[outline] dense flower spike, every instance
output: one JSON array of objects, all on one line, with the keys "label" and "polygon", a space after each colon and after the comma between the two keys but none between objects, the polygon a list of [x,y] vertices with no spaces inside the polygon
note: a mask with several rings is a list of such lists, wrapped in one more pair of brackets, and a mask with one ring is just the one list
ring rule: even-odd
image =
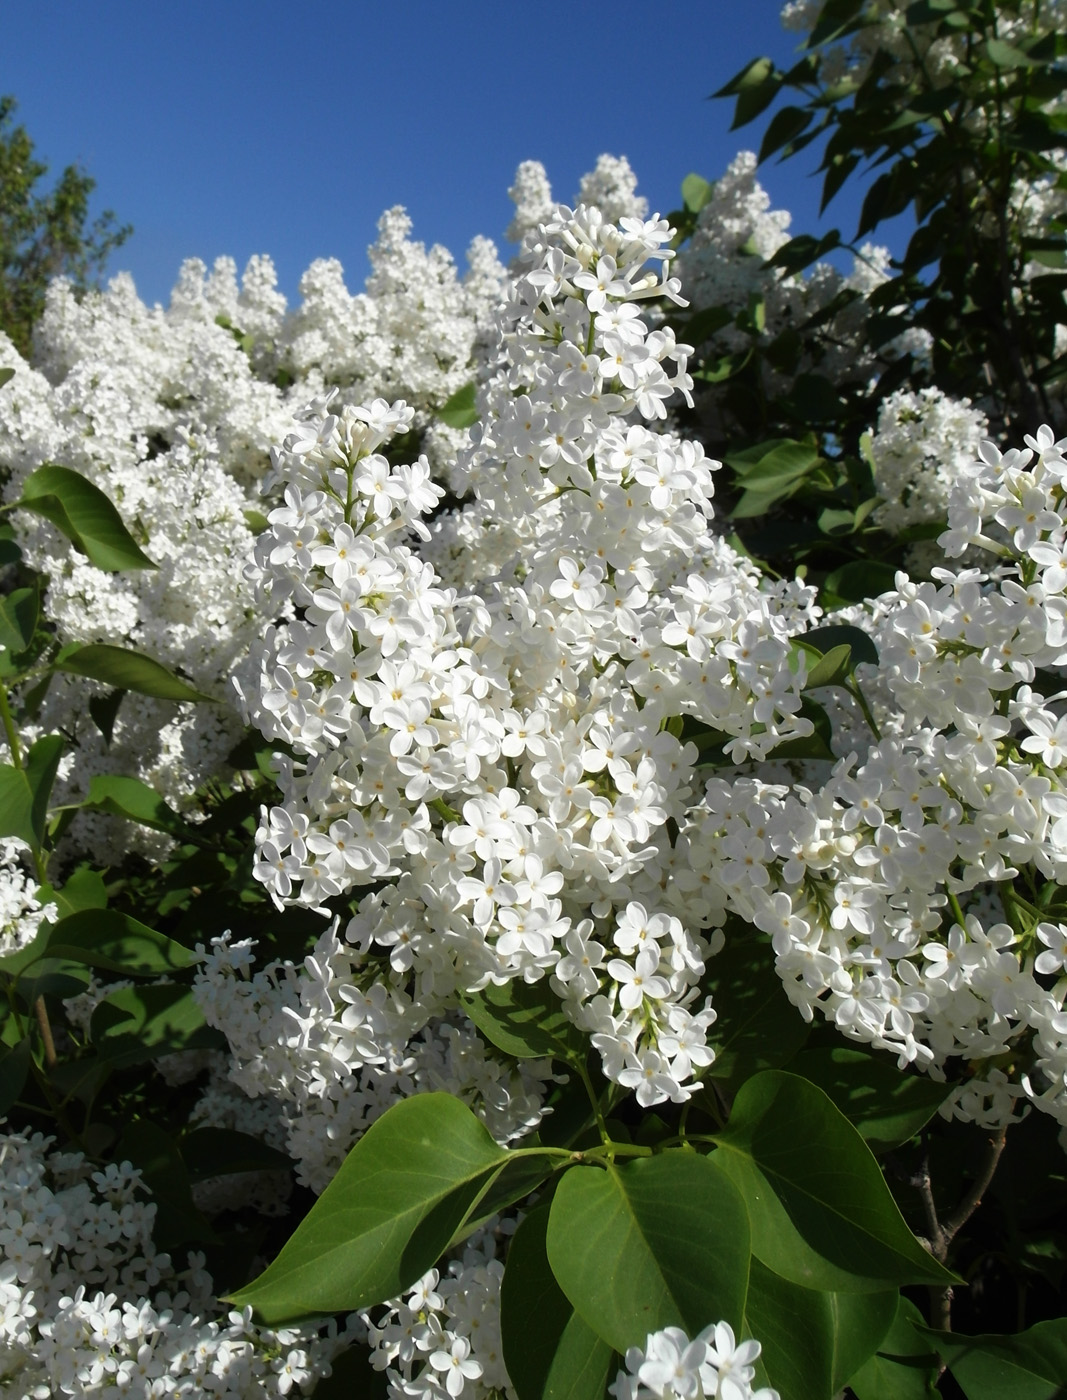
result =
[{"label": "dense flower spike", "polygon": [[[669,231],[663,221],[608,223],[595,208],[561,209],[529,237],[499,321],[499,357],[481,394],[481,424],[459,466],[476,500],[430,540],[430,554],[453,579],[484,580],[477,589],[447,586],[407,543],[439,496],[425,462],[392,468],[379,449],[412,418],[403,402],[316,413],[287,441],[275,464],[287,494],[255,548],[264,606],[287,613],[261,649],[258,686],[243,695],[249,718],[297,756],[281,770],[282,802],[262,817],[257,874],[276,898],[314,905],[385,879],[386,889],[364,898],[341,943],[322,948],[323,959],[357,986],[323,995],[320,957],[295,984],[320,986],[265,1034],[300,1058],[328,1042],[349,1070],[404,1060],[405,1039],[490,982],[547,982],[601,1054],[606,1074],[648,1104],[686,1099],[712,1055],[706,1039],[715,1014],[698,987],[710,949],[696,925],[660,911],[671,853],[670,824],[687,825],[697,754],[668,725],[685,714],[721,729],[736,757],[761,756],[785,737],[811,731],[799,712],[802,675],[789,670],[789,632],[811,609],[803,587],[762,588],[757,573],[710,532],[711,466],[695,446],[642,426],[663,417],[668,396],[689,391],[684,349],[640,314],[646,296],[679,293],[667,272]],[[486,518],[495,554],[506,536],[511,557],[487,577],[478,542]],[[244,1065],[231,1016],[211,1009]]]}]

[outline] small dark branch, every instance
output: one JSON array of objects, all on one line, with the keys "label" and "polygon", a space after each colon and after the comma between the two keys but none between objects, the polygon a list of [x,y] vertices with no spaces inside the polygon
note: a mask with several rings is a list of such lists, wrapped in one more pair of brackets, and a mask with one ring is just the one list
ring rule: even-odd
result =
[{"label": "small dark branch", "polygon": [[938,1219],[932,1192],[932,1185],[929,1170],[928,1158],[924,1156],[920,1171],[911,1179],[911,1183],[919,1193],[926,1222],[928,1238],[926,1244],[931,1253],[940,1258],[941,1239],[942,1231]]},{"label": "small dark branch", "polygon": [[[942,1223],[938,1218],[927,1161],[925,1157],[920,1172],[910,1180],[919,1193],[930,1239],[921,1241],[939,1263],[945,1264],[954,1238],[975,1212],[991,1183],[1005,1145],[1007,1128],[1006,1124],[988,1142],[986,1152],[980,1163],[975,1181],[954,1210]],[[953,1287],[939,1288],[932,1285],[929,1290],[931,1327],[950,1333],[953,1296]]]},{"label": "small dark branch", "polygon": [[967,1222],[981,1203],[982,1198],[990,1186],[1005,1145],[1007,1128],[1006,1124],[988,1141],[987,1150],[975,1181],[955,1210],[941,1226],[946,1252],[954,1237]]}]

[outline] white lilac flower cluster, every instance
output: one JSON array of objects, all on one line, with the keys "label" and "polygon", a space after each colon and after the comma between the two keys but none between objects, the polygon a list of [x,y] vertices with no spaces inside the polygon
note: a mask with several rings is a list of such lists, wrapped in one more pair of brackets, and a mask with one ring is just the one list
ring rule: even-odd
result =
[{"label": "white lilac flower cluster", "polygon": [[28,874],[24,863],[28,853],[23,842],[10,838],[0,840],[0,956],[16,952],[33,941],[42,923],[57,917],[55,904],[41,905],[38,896],[41,886]]},{"label": "white lilac flower cluster", "polygon": [[386,1303],[383,1311],[373,1310],[360,1314],[367,1331],[371,1367],[386,1374],[388,1400],[454,1400],[462,1394],[469,1400],[491,1400],[494,1396],[515,1394],[503,1360],[500,1326],[500,1288],[505,1265],[497,1256],[502,1242],[514,1232],[515,1221],[495,1219],[468,1239],[459,1257],[449,1261],[445,1272],[432,1268],[402,1297]]},{"label": "white lilac flower cluster", "polygon": [[332,1358],[348,1340],[333,1328],[270,1330],[253,1324],[250,1309],[220,1319],[202,1256],[190,1255],[187,1269],[176,1269],[169,1255],[157,1251],[151,1237],[156,1208],[143,1187],[140,1172],[124,1161],[96,1171],[82,1153],[50,1151],[51,1139],[5,1132],[0,1139],[0,1391],[34,1400],[117,1395],[190,1398],[207,1394],[251,1400],[310,1394],[319,1378],[330,1374]]},{"label": "white lilac flower cluster", "polygon": [[[127,275],[79,300],[64,281],[52,284],[30,364],[0,335],[0,363],[16,370],[0,401],[0,465],[6,501],[14,500],[32,469],[56,461],[85,475],[111,497],[158,569],[110,575],[94,567],[46,522],[19,513],[14,517],[28,562],[48,577],[45,610],[63,641],[138,647],[222,701],[229,701],[228,682],[260,628],[251,587],[244,582],[270,452],[291,426],[294,404],[335,383],[343,396],[403,391],[417,410],[416,426],[426,428],[435,407],[472,376],[503,275],[491,242],[476,239],[467,278],[461,280],[446,250],[412,242],[405,212],[395,208],[383,216],[366,291],[353,298],[345,289],[339,263],[316,263],[304,277],[302,303],[288,314],[268,258],[253,258],[239,290],[232,260],[220,259],[210,276],[196,259],[185,264],[167,310],[144,306]],[[76,801],[98,771],[135,774],[176,803],[224,766],[241,730],[230,704],[185,707],[129,693],[119,707],[110,742],[99,731],[85,703],[101,686],[69,675],[51,685],[38,720],[42,730],[63,729],[76,743],[64,764],[57,796]],[[156,850],[165,838],[116,824],[112,818],[82,814],[75,835],[103,861],[119,858],[132,841]]]},{"label": "white lilac flower cluster", "polygon": [[[250,1061],[228,1007],[238,980],[225,942],[204,968],[199,991],[209,1019],[230,1035],[238,1069],[256,1087],[403,1063],[411,1036],[490,983],[545,982],[601,1053],[606,1073],[646,1104],[687,1099],[712,1055],[706,1036],[715,1014],[698,989],[710,949],[673,886],[673,829],[691,826],[693,803],[702,806],[696,748],[675,736],[684,716],[717,727],[734,759],[763,758],[780,740],[812,732],[800,709],[805,667],[792,668],[789,635],[812,617],[812,591],[798,584],[770,584],[710,530],[711,466],[697,445],[649,429],[674,391],[689,392],[684,353],[668,330],[650,330],[640,311],[645,297],[679,294],[665,270],[670,232],[664,220],[606,222],[594,207],[560,208],[528,238],[500,317],[498,358],[480,395],[481,421],[459,463],[475,499],[434,542],[420,518],[439,498],[425,462],[392,467],[379,449],[411,420],[403,403],[315,411],[276,455],[286,497],[255,546],[263,609],[277,618],[258,653],[259,681],[242,693],[248,719],[295,754],[279,767],[280,800],[259,825],[256,873],[276,899],[313,906],[374,884],[340,938],[329,933],[302,969],[273,969],[251,1020],[259,1043]],[[460,584],[449,588],[408,542],[415,534]],[[486,570],[479,546],[484,533],[502,567]]]},{"label": "white lilac flower cluster", "polygon": [[681,1328],[669,1327],[648,1335],[644,1348],[632,1347],[626,1351],[625,1366],[609,1389],[617,1400],[702,1400],[778,1400],[778,1392],[768,1387],[754,1390],[755,1364],[761,1352],[760,1342],[751,1339],[738,1343],[730,1325],[722,1321],[704,1328],[692,1341]]},{"label": "white lilac flower cluster", "polygon": [[[360,952],[329,929],[299,969],[279,963],[254,972],[251,943],[219,938],[204,959],[195,990],[208,1022],[226,1032],[232,1057],[229,1067],[230,1084],[262,1103],[284,1146],[297,1165],[298,1180],[320,1193],[335,1174],[352,1144],[370,1124],[396,1102],[416,1092],[443,1091],[465,1100],[501,1144],[520,1138],[538,1125],[551,1076],[548,1063],[525,1059],[515,1068],[498,1058],[461,1016],[444,1017],[418,1004],[401,984],[390,986]],[[223,1094],[219,1083],[197,1108],[198,1119],[259,1133]]]},{"label": "white lilac flower cluster", "polygon": [[957,400],[932,387],[917,391],[897,390],[881,404],[876,427],[871,434],[868,451],[877,495],[882,498],[873,516],[879,525],[894,535],[911,526],[942,523],[946,520],[950,493],[959,476],[968,470],[989,430],[986,415],[967,400]]},{"label": "white lilac flower cluster", "polygon": [[1001,454],[990,442],[953,487],[942,545],[949,557],[977,547],[995,556],[991,571],[935,569],[933,581],[916,585],[903,575],[866,618],[881,661],[859,671],[875,703],[867,745],[845,756],[822,785],[768,783],[755,776],[709,782],[705,810],[687,834],[692,864],[711,873],[709,894],[771,935],[786,992],[808,1018],[817,1010],[850,1037],[885,1048],[941,1079],[951,1058],[971,1067],[946,1110],[994,1126],[1029,1101],[1067,1123],[1067,926],[1045,913],[1045,901],[1067,882],[1067,722],[1062,712],[1067,646],[1067,447],[1044,428],[1025,447]]}]

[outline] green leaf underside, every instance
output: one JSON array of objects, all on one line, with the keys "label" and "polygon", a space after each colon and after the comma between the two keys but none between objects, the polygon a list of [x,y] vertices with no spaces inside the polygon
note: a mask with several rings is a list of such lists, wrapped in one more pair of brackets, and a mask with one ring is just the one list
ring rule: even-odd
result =
[{"label": "green leaf underside", "polygon": [[17,504],[49,520],[58,527],[97,568],[110,572],[157,567],[142,551],[127,529],[117,509],[104,493],[80,473],[58,465],[45,465],[32,472],[24,484],[21,498]]},{"label": "green leaf underside", "polygon": [[401,1101],[375,1122],[348,1154],[338,1173],[267,1270],[231,1298],[238,1308],[251,1304],[268,1325],[318,1313],[355,1310],[397,1295],[419,1278],[436,1260],[507,1156],[468,1107],[448,1094],[430,1093]]},{"label": "green leaf underside", "polygon": [[752,1253],[776,1273],[804,1287],[845,1292],[877,1292],[906,1283],[947,1284],[958,1281],[923,1249],[904,1222],[872,1154],[858,1133],[822,1091],[797,1075],[770,1069],[749,1080],[738,1093],[728,1126],[716,1137],[719,1147],[711,1163],[742,1192],[752,1223]]},{"label": "green leaf underside", "polygon": [[749,1229],[743,1201],[712,1168],[708,1158],[679,1150],[605,1169],[577,1166],[563,1175],[553,1199],[547,1235],[547,1252],[554,1276],[570,1302],[595,1332],[621,1354],[631,1345],[643,1345],[648,1333],[672,1324],[695,1334],[712,1320],[726,1319],[737,1332],[741,1323],[748,1283]]},{"label": "green leaf underside", "polygon": [[504,1360],[520,1400],[601,1400],[618,1361],[610,1345],[597,1335],[571,1305],[557,1283],[548,1260],[546,1242],[550,1208],[542,1205],[531,1212],[520,1224],[510,1246],[501,1291],[501,1332]]},{"label": "green leaf underside", "polygon": [[174,675],[160,663],[138,652],[109,644],[93,644],[62,649],[54,664],[56,669],[96,680],[118,689],[130,690],[153,697],[178,702],[203,702],[216,703],[213,698],[197,690]]}]

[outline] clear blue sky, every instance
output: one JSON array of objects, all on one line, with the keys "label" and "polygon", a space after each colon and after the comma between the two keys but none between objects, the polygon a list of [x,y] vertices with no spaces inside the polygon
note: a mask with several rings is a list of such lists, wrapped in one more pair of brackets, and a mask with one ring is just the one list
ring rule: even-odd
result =
[{"label": "clear blue sky", "polygon": [[[570,199],[601,151],[627,155],[654,210],[665,213],[678,204],[678,185],[690,169],[715,178],[742,145],[757,146],[764,122],[731,134],[732,102],[706,99],[751,58],[763,53],[788,64],[798,38],[780,29],[778,0],[617,0],[610,6],[558,0],[519,5],[490,0],[393,0],[392,4],[347,0],[150,0],[5,0],[0,25],[0,90],[18,98],[20,119],[54,172],[75,160],[98,180],[98,208],[110,207],[136,230],[111,267],[130,269],[145,300],[166,300],[183,257],[231,254],[241,268],[252,253],[270,253],[291,301],[302,271],[316,256],[339,256],[352,289],[362,284],[379,213],[396,202],[408,207],[419,239],[446,244],[460,262],[473,234],[501,237],[512,213],[506,190],[520,159],[543,160],[558,198]],[[840,223],[845,234],[855,232],[856,204],[839,196],[820,225],[811,150],[761,176],[777,203],[794,211],[794,233]]]}]

